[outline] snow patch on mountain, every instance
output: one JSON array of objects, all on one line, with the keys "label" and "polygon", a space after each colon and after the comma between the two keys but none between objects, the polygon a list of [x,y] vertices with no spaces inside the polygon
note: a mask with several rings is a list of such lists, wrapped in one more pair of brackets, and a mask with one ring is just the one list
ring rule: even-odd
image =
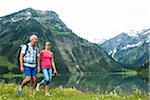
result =
[{"label": "snow patch on mountain", "polygon": [[111,51],[107,54],[110,55],[114,52],[112,51]]},{"label": "snow patch on mountain", "polygon": [[145,35],[149,33],[150,33],[150,28],[149,30],[143,33]]},{"label": "snow patch on mountain", "polygon": [[127,35],[131,36],[132,37],[138,37],[138,34],[141,32],[139,31],[132,30],[128,32],[127,31]]},{"label": "snow patch on mountain", "polygon": [[32,17],[27,17],[26,20],[28,20]]},{"label": "snow patch on mountain", "polygon": [[150,43],[150,35],[148,35],[148,40],[147,38],[146,43]]},{"label": "snow patch on mountain", "polygon": [[27,16],[31,16],[32,15],[31,12],[27,12],[26,14]]},{"label": "snow patch on mountain", "polygon": [[139,41],[141,42],[139,42],[136,44],[127,45],[127,46],[122,48],[122,50],[125,50],[129,48],[137,47],[141,46],[143,42]]},{"label": "snow patch on mountain", "polygon": [[14,18],[16,17],[12,18],[11,19],[12,22],[16,22],[22,20],[22,18]]},{"label": "snow patch on mountain", "polygon": [[30,19],[32,15],[31,12],[27,12],[26,15],[27,16],[26,20]]},{"label": "snow patch on mountain", "polygon": [[118,39],[117,42],[121,41],[121,39]]},{"label": "snow patch on mountain", "polygon": [[115,55],[117,51],[116,47],[112,52],[112,58],[116,60],[117,61],[117,59],[115,57]]}]

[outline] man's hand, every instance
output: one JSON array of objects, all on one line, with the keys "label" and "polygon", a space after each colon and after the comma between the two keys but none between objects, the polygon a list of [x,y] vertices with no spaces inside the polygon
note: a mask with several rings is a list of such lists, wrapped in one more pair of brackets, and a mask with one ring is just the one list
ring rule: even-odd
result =
[{"label": "man's hand", "polygon": [[20,67],[20,70],[23,74],[24,70],[24,67]]}]

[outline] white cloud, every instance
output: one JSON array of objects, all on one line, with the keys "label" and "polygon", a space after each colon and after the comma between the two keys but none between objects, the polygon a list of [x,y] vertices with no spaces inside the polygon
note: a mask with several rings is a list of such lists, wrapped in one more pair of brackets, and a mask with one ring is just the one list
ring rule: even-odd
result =
[{"label": "white cloud", "polygon": [[92,41],[96,38],[97,39],[111,38],[119,33],[124,31],[137,30],[150,27],[150,11],[149,0],[2,0],[4,1],[0,1],[0,16],[8,14],[28,7],[31,7],[35,9],[46,10],[51,10],[56,12],[69,28],[73,30],[74,32],[80,36],[89,40]]}]

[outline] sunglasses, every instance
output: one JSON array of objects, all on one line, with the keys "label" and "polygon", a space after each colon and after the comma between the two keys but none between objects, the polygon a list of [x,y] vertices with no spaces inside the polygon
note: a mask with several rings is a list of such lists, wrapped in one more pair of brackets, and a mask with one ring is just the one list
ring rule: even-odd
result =
[{"label": "sunglasses", "polygon": [[44,44],[50,46],[52,45],[50,44]]}]

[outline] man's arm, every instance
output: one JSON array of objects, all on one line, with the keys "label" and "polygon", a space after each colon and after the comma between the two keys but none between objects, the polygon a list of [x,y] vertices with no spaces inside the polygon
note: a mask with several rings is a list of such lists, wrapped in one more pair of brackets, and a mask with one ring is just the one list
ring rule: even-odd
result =
[{"label": "man's arm", "polygon": [[40,57],[38,55],[37,60],[37,67],[39,73],[40,71]]},{"label": "man's arm", "polygon": [[24,54],[21,53],[20,56],[20,60],[19,58],[20,62],[20,71],[23,72],[24,72],[23,62],[23,58]]},{"label": "man's arm", "polygon": [[24,56],[27,49],[27,46],[25,45],[23,45],[21,49],[19,60],[20,60],[20,70],[23,74],[24,70],[24,68],[23,64],[24,60],[23,62],[24,59]]}]

